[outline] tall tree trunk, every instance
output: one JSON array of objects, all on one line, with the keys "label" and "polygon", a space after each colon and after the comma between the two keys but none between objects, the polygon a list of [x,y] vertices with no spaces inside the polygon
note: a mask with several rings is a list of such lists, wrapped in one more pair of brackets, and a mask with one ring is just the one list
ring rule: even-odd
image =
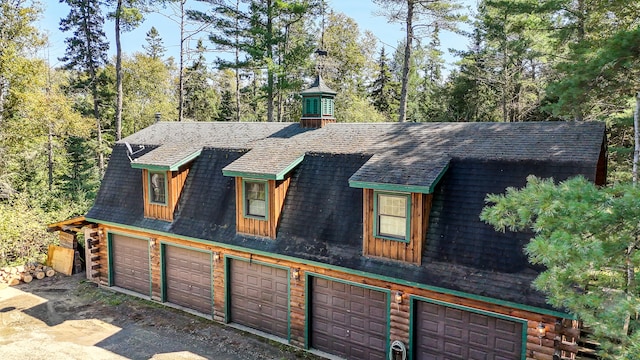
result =
[{"label": "tall tree trunk", "polygon": [[[634,264],[632,260],[638,242],[632,242],[627,249],[625,262],[626,268],[626,288],[627,300],[631,303],[636,291],[634,291],[636,282],[635,279],[635,271]],[[633,316],[637,316],[637,314],[627,313],[623,326],[623,330],[626,335],[629,335],[630,325],[631,320]],[[636,241],[639,239],[636,236]]]},{"label": "tall tree trunk", "polygon": [[92,91],[94,99],[94,116],[96,120],[97,143],[98,166],[101,180],[105,171],[105,162],[103,150],[102,151],[103,146],[102,131],[99,110],[98,90],[97,89],[96,78],[95,71],[92,77],[94,79],[92,87]]},{"label": "tall tree trunk", "polygon": [[[586,30],[586,25],[585,27],[586,21],[587,13],[584,0],[578,0],[577,7],[578,5],[578,18],[577,31],[578,33],[577,38],[577,42],[580,43],[585,40]],[[574,121],[584,121],[584,112],[582,108],[582,102],[579,102],[578,106],[574,111]]]},{"label": "tall tree trunk", "polygon": [[638,183],[638,165],[640,154],[640,90],[636,94],[636,105],[634,113],[634,151],[633,160],[632,175],[633,183],[636,184]]},{"label": "tall tree trunk", "polygon": [[53,124],[49,122],[48,137],[48,188],[50,192],[52,190],[53,178]]},{"label": "tall tree trunk", "polygon": [[[96,128],[97,148],[96,150],[98,158],[98,164],[100,179],[103,177],[105,170],[105,160],[103,150],[102,130],[100,116],[99,106],[98,89],[97,66],[89,56],[89,61],[87,65],[91,82],[91,88],[93,100],[93,111],[96,122]],[[87,49],[92,49],[93,45],[90,40],[92,38],[89,29],[86,16],[84,18],[83,29],[85,33],[85,38],[88,39]]]},{"label": "tall tree trunk", "polygon": [[5,95],[8,90],[7,82],[4,77],[0,76],[0,129],[1,129],[3,121],[4,111]]},{"label": "tall tree trunk", "polygon": [[415,4],[414,0],[408,0],[407,3],[406,32],[406,38],[402,74],[401,94],[399,108],[399,113],[398,122],[405,122],[406,120],[407,103],[408,91],[409,73],[411,56],[413,35],[413,27],[412,23],[414,14],[414,8]]},{"label": "tall tree trunk", "polygon": [[239,12],[239,0],[236,0],[236,13],[235,24],[236,28],[235,39],[235,75],[236,87],[235,91],[236,113],[236,121],[239,122],[240,120],[240,84],[239,61],[239,16],[237,15]]},{"label": "tall tree trunk", "polygon": [[267,122],[274,122],[274,83],[273,58],[273,7],[272,0],[267,0],[267,20],[266,31],[267,53],[267,58],[269,62],[267,69]]},{"label": "tall tree trunk", "polygon": [[123,82],[122,67],[122,52],[120,36],[120,23],[122,15],[122,0],[118,0],[115,13],[115,29],[116,51],[116,107],[115,119],[116,131],[116,142],[122,138],[122,118],[123,96],[123,87],[122,80]]},{"label": "tall tree trunk", "polygon": [[178,110],[178,121],[184,121],[184,54],[185,33],[185,10],[184,6],[187,0],[180,0],[180,48],[179,71],[179,84],[178,95],[179,99]]}]

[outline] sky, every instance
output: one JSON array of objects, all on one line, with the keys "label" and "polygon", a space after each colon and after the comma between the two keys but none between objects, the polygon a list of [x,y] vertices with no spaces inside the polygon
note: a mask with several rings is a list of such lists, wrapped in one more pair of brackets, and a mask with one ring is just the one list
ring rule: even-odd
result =
[{"label": "sky", "polygon": [[[380,9],[371,0],[329,0],[330,7],[336,11],[341,12],[354,19],[359,25],[361,32],[368,30],[372,32],[378,40],[378,49],[384,45],[388,53],[392,53],[399,40],[405,37],[402,24],[389,23],[385,17],[375,14]],[[165,15],[156,13],[146,14],[144,23],[136,29],[121,35],[121,40],[124,52],[128,54],[145,51],[141,46],[146,44],[145,37],[151,27],[155,26],[158,31],[166,49],[166,56],[172,56],[177,59],[179,54],[179,25]],[[47,34],[49,46],[43,52],[42,57],[49,60],[50,65],[55,67],[61,65],[58,59],[63,56],[66,48],[64,39],[71,34],[62,33],[59,29],[60,19],[68,15],[69,9],[67,5],[56,0],[43,1],[44,12],[39,24],[40,29]],[[441,33],[441,42],[445,60],[449,68],[457,59],[448,53],[447,48],[453,48],[463,50],[467,48],[468,40],[461,36],[449,33]],[[107,20],[105,24],[105,32],[110,43],[109,56],[115,56],[114,26],[113,21]],[[187,8],[199,8],[203,10],[207,10],[207,5],[195,0],[187,1]],[[213,45],[206,40],[206,33],[202,33],[196,36],[190,45],[194,49],[198,38],[203,38],[205,47],[213,48]],[[207,60],[212,61],[223,54],[207,54]],[[168,14],[172,11],[168,8],[160,12]],[[467,3],[475,3],[475,0],[463,0]]]}]

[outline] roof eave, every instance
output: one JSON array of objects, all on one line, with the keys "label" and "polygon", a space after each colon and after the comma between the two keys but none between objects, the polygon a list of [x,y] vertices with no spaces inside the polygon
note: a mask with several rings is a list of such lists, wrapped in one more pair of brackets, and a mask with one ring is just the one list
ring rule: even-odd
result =
[{"label": "roof eave", "polygon": [[135,169],[144,169],[152,171],[178,171],[180,167],[192,161],[198,157],[201,153],[203,149],[200,149],[174,163],[169,165],[147,164],[140,162],[136,162],[135,160],[131,162],[131,167]]},{"label": "roof eave", "polygon": [[223,169],[222,171],[224,176],[235,177],[249,178],[253,179],[268,180],[283,180],[287,174],[302,162],[304,158],[304,154],[293,161],[283,169],[275,173],[262,173],[246,171],[233,170]]}]

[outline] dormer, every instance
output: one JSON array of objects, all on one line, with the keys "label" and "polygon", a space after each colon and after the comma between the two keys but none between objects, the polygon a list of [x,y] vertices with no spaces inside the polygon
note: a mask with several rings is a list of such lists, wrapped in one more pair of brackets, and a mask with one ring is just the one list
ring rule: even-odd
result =
[{"label": "dormer", "polygon": [[334,111],[335,111],[334,100],[337,93],[326,85],[320,75],[318,75],[311,87],[301,92],[303,107],[302,116],[300,122],[300,126],[307,128],[320,128],[327,124],[336,122]]},{"label": "dormer", "polygon": [[446,157],[426,160],[422,159],[418,162],[408,158],[398,159],[396,155],[386,154],[372,156],[349,180],[349,186],[363,189],[363,255],[390,259],[420,265],[422,260],[422,252],[427,234],[434,188],[447,170],[450,159]]},{"label": "dormer", "polygon": [[236,231],[240,233],[271,238],[275,239],[291,177],[291,171],[303,161],[305,154],[294,150],[287,150],[280,147],[275,139],[271,139],[273,145],[266,148],[258,146],[224,168],[222,174],[235,178],[236,192]]},{"label": "dormer", "polygon": [[144,209],[144,217],[147,218],[168,221],[173,221],[175,211],[193,161],[201,152],[201,148],[181,145],[164,145],[131,161],[131,167],[142,170],[142,181]]}]

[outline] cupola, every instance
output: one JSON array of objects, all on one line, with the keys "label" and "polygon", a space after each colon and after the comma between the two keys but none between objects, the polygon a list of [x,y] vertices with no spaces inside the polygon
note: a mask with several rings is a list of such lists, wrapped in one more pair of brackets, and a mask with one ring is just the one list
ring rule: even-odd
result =
[{"label": "cupola", "polygon": [[328,87],[324,82],[321,75],[317,75],[315,80],[311,87],[301,92],[303,107],[302,116],[300,122],[301,126],[305,128],[320,128],[329,123],[335,123],[336,121],[334,114],[334,100],[337,92]]}]

